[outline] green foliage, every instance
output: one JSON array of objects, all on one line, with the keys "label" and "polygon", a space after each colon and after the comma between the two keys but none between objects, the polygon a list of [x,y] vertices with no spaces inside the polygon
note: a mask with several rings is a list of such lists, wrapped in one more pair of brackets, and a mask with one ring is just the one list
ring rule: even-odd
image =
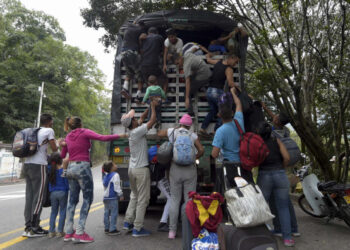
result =
[{"label": "green foliage", "polygon": [[[65,118],[70,115],[76,115],[81,117],[86,127],[104,134],[109,133],[109,101],[108,94],[103,85],[104,76],[97,66],[96,60],[89,54],[81,51],[77,48],[64,44],[65,36],[56,19],[41,12],[26,10],[18,1],[0,0],[0,141],[11,142],[15,132],[26,127],[33,127],[37,116],[40,94],[38,87],[45,83],[44,92],[47,97],[43,98],[42,113],[52,113],[54,120],[54,129],[57,137],[64,137],[63,125]],[[93,156],[98,157],[106,154],[106,145],[97,143],[94,147]]]}]

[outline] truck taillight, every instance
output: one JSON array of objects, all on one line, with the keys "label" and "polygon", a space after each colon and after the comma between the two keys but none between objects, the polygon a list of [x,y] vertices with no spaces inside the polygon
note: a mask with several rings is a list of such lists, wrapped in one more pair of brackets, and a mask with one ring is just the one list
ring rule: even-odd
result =
[{"label": "truck taillight", "polygon": [[350,189],[346,190],[345,191],[346,195],[350,196]]}]

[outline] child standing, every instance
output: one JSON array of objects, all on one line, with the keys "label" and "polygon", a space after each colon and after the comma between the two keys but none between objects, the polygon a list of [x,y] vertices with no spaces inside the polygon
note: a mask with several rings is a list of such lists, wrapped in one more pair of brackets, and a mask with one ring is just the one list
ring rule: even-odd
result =
[{"label": "child standing", "polygon": [[117,223],[118,211],[118,197],[122,202],[124,199],[123,194],[120,185],[120,179],[119,174],[115,171],[117,171],[117,166],[112,162],[110,161],[103,164],[103,168],[105,175],[103,180],[103,184],[105,189],[104,196],[104,206],[105,208],[104,213],[104,217],[105,233],[109,235],[117,235],[121,232],[116,228]]},{"label": "child standing", "polygon": [[[160,127],[161,121],[161,107],[162,99],[165,101],[166,97],[165,93],[161,87],[157,85],[158,81],[157,82],[157,77],[153,75],[148,76],[148,86],[142,102],[144,105],[150,98],[149,103],[153,100],[156,99],[159,104],[156,108],[156,115],[157,119],[156,128]],[[148,114],[148,119],[150,119],[151,115],[151,109],[149,109],[150,111]]]},{"label": "child standing", "polygon": [[[49,158],[49,186],[51,205],[51,212],[49,226],[50,224],[49,231],[49,237],[51,238],[55,236],[60,237],[64,237],[65,234],[63,230],[65,221],[69,187],[67,179],[61,176],[63,172],[62,163],[62,159],[59,153],[56,152],[51,154]],[[58,212],[60,212],[57,234],[55,230],[56,219]]]}]

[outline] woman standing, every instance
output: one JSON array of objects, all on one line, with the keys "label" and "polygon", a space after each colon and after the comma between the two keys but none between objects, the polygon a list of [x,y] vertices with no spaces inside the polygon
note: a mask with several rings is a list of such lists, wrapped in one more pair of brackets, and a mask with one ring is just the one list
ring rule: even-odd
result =
[{"label": "woman standing", "polygon": [[259,167],[259,171],[257,181],[257,183],[261,189],[267,202],[269,202],[271,196],[273,195],[277,210],[276,216],[278,216],[280,221],[282,234],[283,236],[285,246],[294,246],[295,243],[291,236],[291,223],[288,202],[289,204],[289,181],[285,169],[287,167],[290,157],[286,148],[282,142],[277,138],[271,136],[272,128],[267,122],[260,122],[257,127],[257,132],[263,139],[267,145],[270,151],[269,155]]},{"label": "woman standing", "polygon": [[173,240],[176,236],[177,226],[180,204],[183,196],[186,205],[188,199],[188,191],[196,191],[197,179],[197,170],[195,164],[195,159],[199,159],[203,155],[204,151],[203,147],[195,133],[189,132],[192,125],[192,118],[186,113],[180,120],[180,128],[171,128],[167,130],[161,130],[158,132],[158,136],[163,137],[167,136],[176,148],[176,140],[181,137],[183,141],[186,137],[190,137],[192,144],[192,150],[194,150],[193,146],[196,148],[197,152],[193,161],[190,165],[183,166],[178,164],[173,160],[171,164],[170,171],[170,201],[169,218],[170,216],[169,234],[168,238]]},{"label": "woman standing", "polygon": [[[70,192],[67,210],[66,234],[63,241],[69,241],[71,240],[75,242],[89,243],[95,240],[85,232],[85,224],[93,198],[93,179],[90,164],[90,158],[91,140],[108,141],[116,140],[120,138],[126,137],[126,135],[100,135],[91,130],[82,128],[82,120],[78,117],[68,117],[65,121],[65,131],[71,130],[66,137],[66,145],[62,149],[61,157],[64,159],[68,151],[69,155],[69,163],[67,173],[68,178],[69,176],[69,188]],[[83,194],[83,203],[81,208],[79,222],[75,232],[73,228],[75,209],[79,199],[80,189]]]}]

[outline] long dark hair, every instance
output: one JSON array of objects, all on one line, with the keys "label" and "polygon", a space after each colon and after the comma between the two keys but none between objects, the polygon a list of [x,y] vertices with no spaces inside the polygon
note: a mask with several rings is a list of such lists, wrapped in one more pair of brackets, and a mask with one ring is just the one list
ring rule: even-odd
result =
[{"label": "long dark hair", "polygon": [[60,166],[62,163],[62,159],[59,153],[57,152],[55,152],[51,154],[48,161],[51,166],[51,167],[49,175],[49,182],[53,185],[57,184],[56,183],[56,174],[57,166]]},{"label": "long dark hair", "polygon": [[256,129],[257,134],[258,134],[262,137],[264,141],[266,141],[271,137],[272,129],[270,124],[264,121],[262,121],[258,123]]}]

